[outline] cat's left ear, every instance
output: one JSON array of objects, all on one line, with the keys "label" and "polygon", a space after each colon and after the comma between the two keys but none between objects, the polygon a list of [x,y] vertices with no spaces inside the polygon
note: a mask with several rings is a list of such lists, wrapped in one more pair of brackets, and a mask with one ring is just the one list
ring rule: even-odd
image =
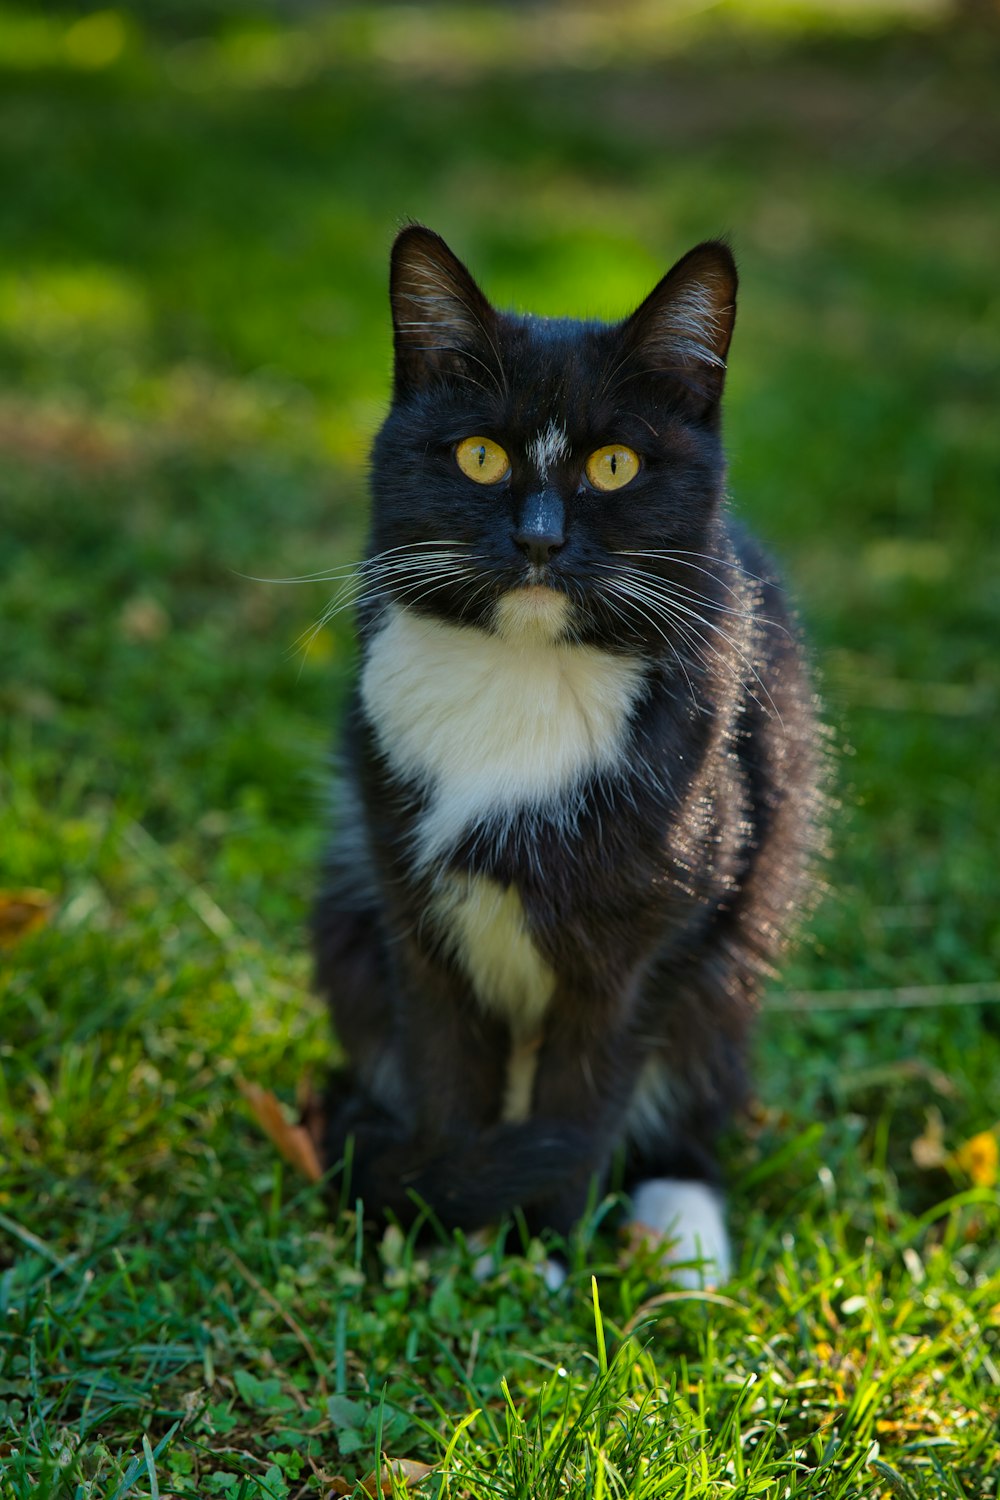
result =
[{"label": "cat's left ear", "polygon": [[421,387],[441,375],[483,382],[484,372],[495,380],[502,374],[496,367],[495,313],[469,272],[439,235],[416,223],[399,232],[392,250],[390,290],[394,331],[396,394]]},{"label": "cat's left ear", "polygon": [[724,241],[707,241],[695,247],[674,266],[622,327],[629,364],[638,372],[670,377],[702,408],[716,404],[721,396],[736,310],[737,273],[733,255]]}]

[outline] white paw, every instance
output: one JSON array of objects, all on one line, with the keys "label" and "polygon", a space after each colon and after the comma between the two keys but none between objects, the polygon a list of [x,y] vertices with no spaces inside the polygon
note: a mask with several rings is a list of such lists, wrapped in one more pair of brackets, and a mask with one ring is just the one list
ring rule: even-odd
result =
[{"label": "white paw", "polygon": [[[496,1247],[488,1249],[489,1237],[485,1231],[477,1231],[468,1237],[467,1243],[475,1258],[472,1264],[472,1276],[477,1283],[482,1284],[496,1274],[499,1268]],[[549,1257],[532,1261],[531,1266],[549,1291],[558,1291],[565,1282],[568,1274],[567,1268],[559,1261]]]},{"label": "white paw", "polygon": [[497,1267],[496,1255],[492,1252],[486,1251],[478,1255],[472,1263],[472,1276],[475,1282],[479,1284],[483,1283],[496,1273]]},{"label": "white paw", "polygon": [[568,1271],[566,1267],[558,1261],[548,1257],[536,1267],[547,1289],[552,1292],[558,1291],[563,1285],[567,1279]]},{"label": "white paw", "polygon": [[671,1280],[685,1287],[696,1289],[726,1282],[731,1274],[731,1252],[723,1215],[722,1199],[718,1192],[703,1182],[668,1179],[650,1179],[639,1184],[633,1193],[629,1224],[633,1237],[667,1241],[664,1261],[672,1267],[677,1263],[701,1262],[697,1265],[684,1264],[671,1271]]}]

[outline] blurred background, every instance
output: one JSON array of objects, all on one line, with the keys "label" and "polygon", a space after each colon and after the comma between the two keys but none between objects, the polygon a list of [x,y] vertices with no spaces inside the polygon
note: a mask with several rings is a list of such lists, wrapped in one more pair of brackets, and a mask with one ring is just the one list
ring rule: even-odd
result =
[{"label": "blurred background", "polygon": [[[952,1109],[958,1133],[986,1127],[1000,1062],[989,1001],[998,999],[997,497],[1000,466],[1000,97],[996,6],[929,0],[621,0],[616,3],[318,4],[303,0],[161,0],[110,6],[0,4],[0,793],[6,805],[1,884],[53,893],[57,937],[7,1004],[7,1044],[29,1049],[39,1078],[78,1055],[92,1076],[118,1048],[163,1058],[182,1045],[247,1060],[284,1088],[327,1046],[319,1009],[307,999],[305,918],[322,840],[323,778],[354,651],[347,615],[300,645],[329,598],[329,585],[254,582],[348,564],[364,543],[366,450],[387,404],[390,348],[385,269],[393,231],[411,216],[443,232],[497,302],[553,314],[624,315],[692,242],[729,233],[743,273],[726,413],[734,504],[780,556],[812,638],[837,761],[830,892],[783,984],[813,996],[807,1019],[775,999],[762,1032],[764,1093],[802,1112],[844,1113],[897,1089],[919,1130],[928,1096]],[[104,1119],[63,1075],[65,1129],[47,1139],[52,1162],[147,1124],[112,1092]],[[912,1008],[901,989],[934,986],[935,1006]],[[133,1095],[161,1087],[128,1061]],[[958,1093],[927,1092],[930,1062]],[[189,1087],[216,1119],[212,1083]]]}]

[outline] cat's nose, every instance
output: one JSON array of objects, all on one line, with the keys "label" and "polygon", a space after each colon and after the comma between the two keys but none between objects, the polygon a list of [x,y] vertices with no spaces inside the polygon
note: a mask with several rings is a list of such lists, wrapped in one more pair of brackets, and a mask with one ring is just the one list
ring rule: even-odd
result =
[{"label": "cat's nose", "polygon": [[559,497],[547,491],[529,498],[522,514],[518,528],[514,534],[515,544],[521,549],[532,564],[542,566],[550,561],[553,554],[565,545],[563,505]]}]

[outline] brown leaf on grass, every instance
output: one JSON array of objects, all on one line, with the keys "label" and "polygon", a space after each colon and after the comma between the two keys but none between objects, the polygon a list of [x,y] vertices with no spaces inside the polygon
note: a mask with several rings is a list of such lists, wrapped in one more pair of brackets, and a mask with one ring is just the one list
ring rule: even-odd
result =
[{"label": "brown leaf on grass", "polygon": [[947,1160],[947,1152],[945,1148],[943,1120],[939,1111],[932,1106],[927,1112],[924,1132],[911,1143],[911,1153],[914,1161],[919,1168],[930,1169],[944,1166]]},{"label": "brown leaf on grass", "polygon": [[146,644],[158,642],[168,633],[171,623],[170,618],[163,606],[153,597],[143,594],[134,596],[123,605],[119,618],[119,626],[122,636],[128,641],[135,644]]},{"label": "brown leaf on grass", "polygon": [[0,891],[0,947],[10,947],[45,924],[51,914],[55,901],[49,893],[38,889]]},{"label": "brown leaf on grass", "polygon": [[246,1080],[238,1079],[238,1086],[254,1117],[284,1159],[311,1181],[316,1182],[323,1177],[323,1169],[313,1139],[303,1126],[289,1123],[280,1102],[274,1093]]},{"label": "brown leaf on grass", "polygon": [[648,1250],[654,1252],[665,1244],[669,1245],[669,1238],[665,1240],[663,1232],[638,1220],[630,1220],[618,1230],[618,1238],[622,1245],[622,1253],[620,1264],[625,1265],[632,1256]]},{"label": "brown leaf on grass", "polygon": [[299,1126],[303,1129],[313,1145],[318,1158],[322,1161],[324,1143],[326,1135],[326,1114],[321,1095],[311,1088],[308,1079],[302,1079],[297,1094],[297,1102],[299,1109]]},{"label": "brown leaf on grass", "polygon": [[120,468],[134,460],[135,443],[121,428],[100,420],[91,412],[77,410],[54,403],[5,397],[0,402],[0,450],[23,461],[62,464],[82,472],[100,473],[112,468]]},{"label": "brown leaf on grass", "polygon": [[393,1494],[392,1483],[393,1477],[404,1484],[407,1489],[414,1487],[434,1471],[435,1466],[425,1464],[414,1460],[384,1458],[381,1470],[381,1484],[379,1488],[379,1477],[374,1470],[361,1482],[362,1488],[374,1500],[380,1495],[384,1496]]}]

